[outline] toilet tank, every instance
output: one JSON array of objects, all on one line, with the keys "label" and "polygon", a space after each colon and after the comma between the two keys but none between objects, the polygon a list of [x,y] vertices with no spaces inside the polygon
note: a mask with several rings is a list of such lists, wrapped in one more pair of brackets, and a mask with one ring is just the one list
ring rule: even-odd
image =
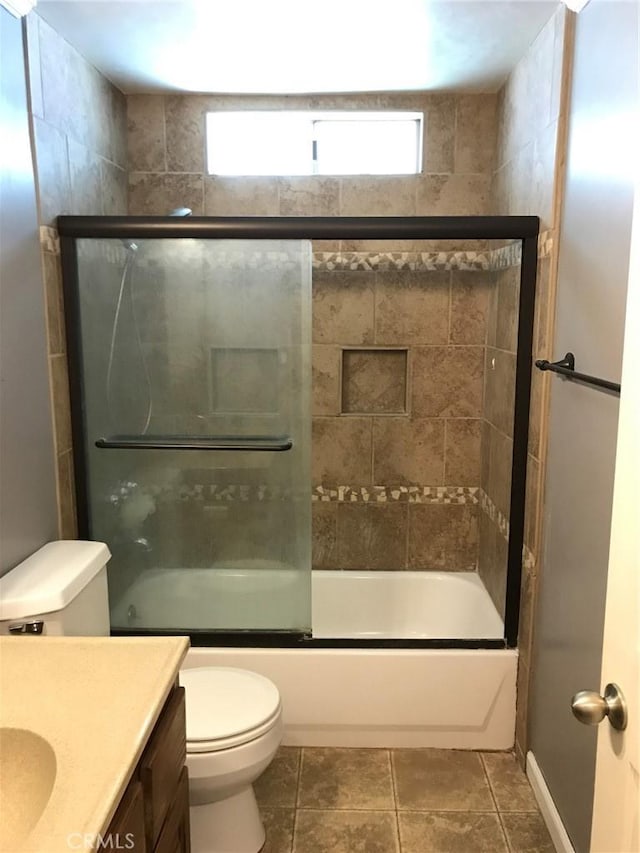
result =
[{"label": "toilet tank", "polygon": [[103,542],[73,541],[51,541],[0,578],[0,635],[27,633],[40,633],[52,636],[109,636],[110,630],[106,565],[111,556],[109,549]]}]

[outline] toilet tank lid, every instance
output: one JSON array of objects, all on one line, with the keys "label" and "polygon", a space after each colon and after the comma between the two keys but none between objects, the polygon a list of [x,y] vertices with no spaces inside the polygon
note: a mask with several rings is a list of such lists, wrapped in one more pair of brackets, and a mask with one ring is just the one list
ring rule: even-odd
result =
[{"label": "toilet tank lid", "polygon": [[49,542],[0,578],[0,621],[20,619],[32,615],[55,612],[63,609],[77,596],[107,563],[111,555],[106,544],[98,542],[69,540]]}]

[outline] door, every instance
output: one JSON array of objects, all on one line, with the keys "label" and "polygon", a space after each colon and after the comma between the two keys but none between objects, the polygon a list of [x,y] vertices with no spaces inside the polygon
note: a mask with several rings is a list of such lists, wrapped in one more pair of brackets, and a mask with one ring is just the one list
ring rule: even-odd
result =
[{"label": "door", "polygon": [[628,722],[625,731],[617,731],[605,722],[601,723],[598,731],[594,805],[591,847],[592,853],[640,851],[640,729],[638,723],[640,708],[639,696],[640,638],[639,614],[640,578],[640,516],[636,494],[636,485],[640,476],[640,382],[640,195],[636,191],[623,364],[610,555],[607,586],[601,689],[611,680],[619,685],[626,699]]}]

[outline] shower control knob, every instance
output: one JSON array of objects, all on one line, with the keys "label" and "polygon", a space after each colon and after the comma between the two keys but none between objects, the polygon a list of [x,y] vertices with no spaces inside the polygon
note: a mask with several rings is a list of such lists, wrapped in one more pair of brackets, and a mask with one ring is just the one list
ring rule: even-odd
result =
[{"label": "shower control knob", "polygon": [[617,684],[610,683],[605,686],[604,697],[593,691],[580,691],[573,696],[571,703],[571,708],[574,715],[581,723],[588,725],[598,725],[606,716],[614,729],[619,730],[625,730],[627,723],[627,708],[625,698]]}]

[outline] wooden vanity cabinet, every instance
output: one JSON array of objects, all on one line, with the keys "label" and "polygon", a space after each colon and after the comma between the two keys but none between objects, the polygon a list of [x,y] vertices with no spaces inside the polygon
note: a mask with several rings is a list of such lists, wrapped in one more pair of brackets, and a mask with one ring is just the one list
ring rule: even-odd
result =
[{"label": "wooden vanity cabinet", "polygon": [[122,848],[136,853],[190,853],[188,778],[185,765],[186,757],[185,689],[175,686],[169,696],[110,825],[100,850],[106,850],[118,840]]}]

